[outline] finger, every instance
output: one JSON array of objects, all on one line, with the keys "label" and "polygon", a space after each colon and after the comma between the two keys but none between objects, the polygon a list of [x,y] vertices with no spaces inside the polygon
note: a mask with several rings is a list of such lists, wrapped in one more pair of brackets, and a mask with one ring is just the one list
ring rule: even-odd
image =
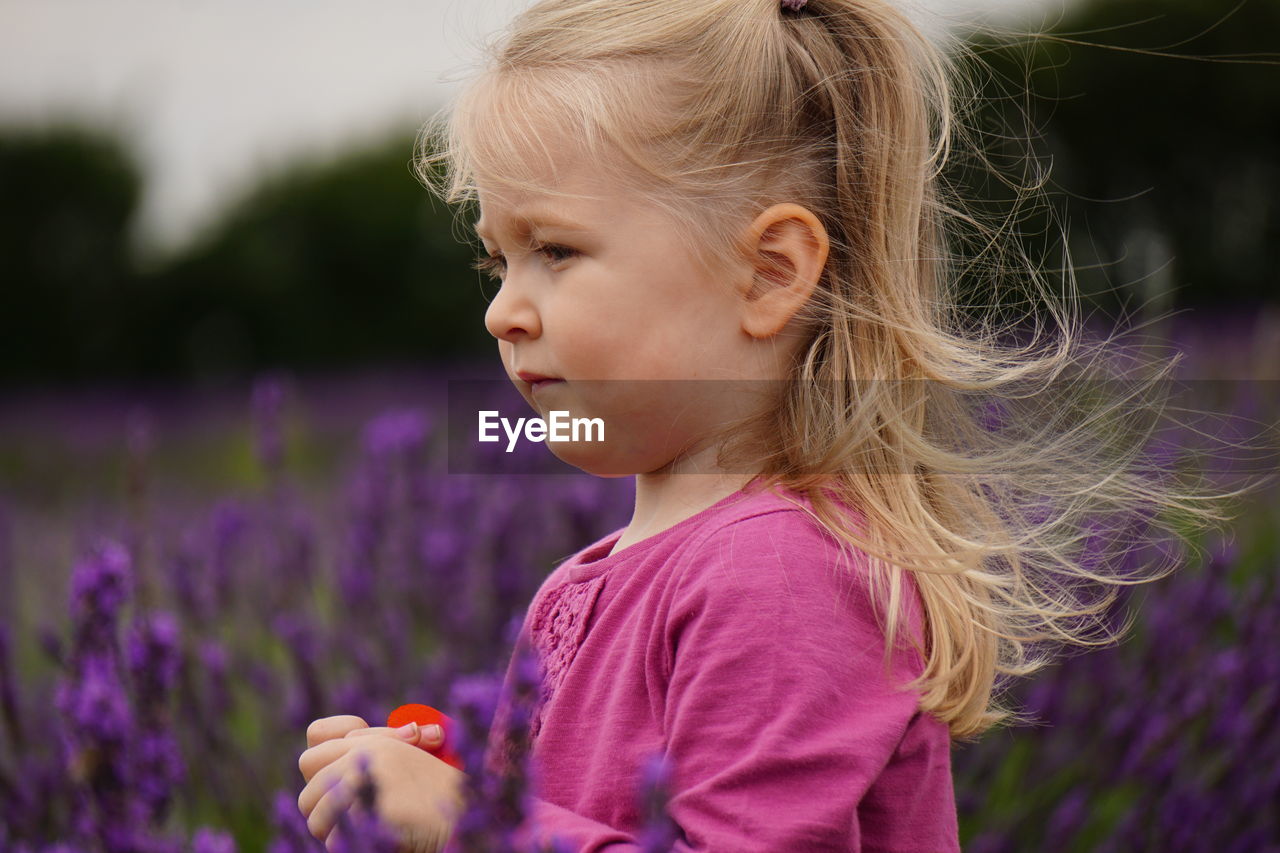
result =
[{"label": "finger", "polygon": [[326,741],[301,753],[298,763],[299,770],[305,781],[309,783],[322,770],[344,756],[358,741],[342,739]]},{"label": "finger", "polygon": [[313,747],[328,740],[344,737],[349,731],[368,727],[368,723],[363,719],[354,715],[337,715],[314,720],[307,728],[307,747]]},{"label": "finger", "polygon": [[372,734],[387,735],[428,750],[433,750],[442,745],[444,741],[443,728],[437,724],[422,726],[416,723],[410,723],[398,729],[394,729],[386,727],[374,727],[363,729],[358,729],[348,732],[344,739],[349,739]]},{"label": "finger", "polygon": [[346,812],[356,797],[356,785],[343,777],[338,777],[323,793],[309,813],[306,820],[308,831],[313,837],[322,842],[327,841],[332,833],[340,815]]},{"label": "finger", "polygon": [[324,797],[328,795],[338,782],[342,781],[343,785],[354,791],[359,779],[359,773],[355,759],[360,753],[356,753],[332,762],[317,772],[300,793],[297,801],[298,807],[303,816],[308,818],[313,814]]},{"label": "finger", "polygon": [[341,769],[334,764],[319,771],[306,784],[298,796],[297,805],[304,818],[309,818],[320,800],[328,791],[330,785],[342,776]]},{"label": "finger", "polygon": [[396,736],[399,730],[381,726],[379,727],[358,728],[347,732],[344,737],[351,738],[374,734],[389,735]]},{"label": "finger", "polygon": [[445,739],[443,726],[436,724],[432,724],[421,728],[418,738],[418,745],[426,748],[433,749],[444,744]]}]

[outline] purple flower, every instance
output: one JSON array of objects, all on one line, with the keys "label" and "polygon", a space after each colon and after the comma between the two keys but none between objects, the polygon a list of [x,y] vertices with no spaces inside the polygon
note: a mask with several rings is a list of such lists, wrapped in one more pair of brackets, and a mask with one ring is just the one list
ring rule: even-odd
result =
[{"label": "purple flower", "polygon": [[316,841],[309,831],[305,820],[298,806],[298,793],[286,790],[278,790],[273,797],[271,814],[274,831],[274,837],[268,848],[269,853],[315,853],[318,846]]},{"label": "purple flower", "polygon": [[72,577],[72,616],[80,620],[91,620],[96,623],[114,620],[121,606],[130,594],[132,578],[130,557],[126,549],[118,543],[104,539],[92,553],[77,564]]},{"label": "purple flower", "polygon": [[331,839],[335,853],[395,853],[399,848],[400,835],[398,831],[379,817],[377,811],[377,787],[369,772],[369,757],[361,752],[357,758],[357,768],[360,774],[360,779],[352,806],[340,814]]},{"label": "purple flower", "polygon": [[674,764],[664,750],[657,750],[650,753],[643,761],[640,769],[638,791],[638,803],[644,823],[637,840],[641,849],[647,853],[668,853],[680,835],[679,829],[668,813],[667,808],[674,769]]},{"label": "purple flower", "polygon": [[149,821],[157,825],[161,823],[169,808],[174,794],[186,775],[186,766],[175,738],[168,728],[139,731],[130,751],[130,759],[132,763],[133,788],[132,792],[146,807]]},{"label": "purple flower", "polygon": [[161,701],[172,688],[181,662],[178,646],[179,630],[176,618],[168,612],[156,612],[130,633],[126,646],[126,656],[139,698],[141,702]]},{"label": "purple flower", "polygon": [[234,840],[229,834],[202,826],[194,835],[191,842],[191,853],[236,853],[237,847]]},{"label": "purple flower", "polygon": [[367,425],[364,432],[363,444],[367,457],[378,458],[411,454],[422,448],[428,431],[428,420],[423,412],[416,410],[393,410],[378,416]]},{"label": "purple flower", "polygon": [[56,700],[58,708],[79,740],[99,745],[119,746],[125,742],[130,732],[133,720],[131,705],[117,671],[110,658],[99,655],[83,657],[76,680],[65,681],[58,690]]}]

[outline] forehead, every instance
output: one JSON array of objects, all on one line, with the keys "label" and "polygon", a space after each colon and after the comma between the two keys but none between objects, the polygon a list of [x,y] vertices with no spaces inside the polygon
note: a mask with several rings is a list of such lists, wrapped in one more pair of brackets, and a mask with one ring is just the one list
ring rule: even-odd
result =
[{"label": "forehead", "polygon": [[545,205],[527,206],[508,213],[499,209],[492,209],[487,213],[483,213],[473,224],[476,233],[483,237],[492,237],[494,229],[508,227],[519,232],[523,232],[540,227],[547,227],[570,231],[587,231],[587,227],[575,219]]},{"label": "forehead", "polygon": [[619,212],[625,204],[626,193],[619,190],[618,185],[589,159],[567,150],[561,156],[547,157],[537,169],[525,169],[518,180],[476,177],[476,194],[480,215],[472,225],[480,236],[489,238],[496,231],[509,229],[522,234],[540,225],[573,231],[584,231]]},{"label": "forehead", "polygon": [[[471,178],[480,217],[472,224],[481,237],[500,229],[524,229],[539,224],[567,227],[599,224],[602,218],[620,211],[635,194],[635,178],[619,153],[596,135],[576,132],[579,124],[547,108],[517,110],[518,104],[490,102],[470,114],[468,143]],[[597,144],[587,142],[593,136]]]}]

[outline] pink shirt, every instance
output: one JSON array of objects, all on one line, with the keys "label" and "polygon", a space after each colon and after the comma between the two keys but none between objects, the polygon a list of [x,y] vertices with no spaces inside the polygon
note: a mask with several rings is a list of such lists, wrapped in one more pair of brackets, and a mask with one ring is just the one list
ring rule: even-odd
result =
[{"label": "pink shirt", "polygon": [[[682,832],[677,851],[912,851],[940,853],[959,850],[948,727],[919,709],[916,694],[894,690],[881,665],[885,641],[870,606],[861,560],[837,561],[839,547],[811,517],[772,491],[738,492],[668,529],[610,556],[621,529],[578,552],[548,575],[528,609],[523,627],[546,667],[545,697],[532,725],[537,794],[529,823],[534,839],[545,842],[557,835],[572,851],[633,850],[642,819],[635,794],[642,759],[664,747],[674,766],[669,813]],[[916,677],[924,666],[919,654],[908,648],[894,654],[894,684]],[[909,629],[919,637],[921,607],[913,584],[907,585]]]}]

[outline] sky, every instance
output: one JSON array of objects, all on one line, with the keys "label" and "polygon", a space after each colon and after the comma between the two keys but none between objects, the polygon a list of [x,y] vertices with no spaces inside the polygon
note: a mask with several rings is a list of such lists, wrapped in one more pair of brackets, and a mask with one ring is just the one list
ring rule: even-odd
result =
[{"label": "sky", "polygon": [[[121,0],[0,0],[0,126],[31,126],[71,118],[112,130],[125,139],[144,169],[146,184],[135,238],[140,247],[161,253],[177,249],[262,174],[300,157],[324,157],[398,129],[420,127],[478,67],[485,38],[495,34],[528,0]],[[995,23],[1041,22],[1066,0],[904,0],[928,31],[943,32],[948,24],[988,17]]]}]

